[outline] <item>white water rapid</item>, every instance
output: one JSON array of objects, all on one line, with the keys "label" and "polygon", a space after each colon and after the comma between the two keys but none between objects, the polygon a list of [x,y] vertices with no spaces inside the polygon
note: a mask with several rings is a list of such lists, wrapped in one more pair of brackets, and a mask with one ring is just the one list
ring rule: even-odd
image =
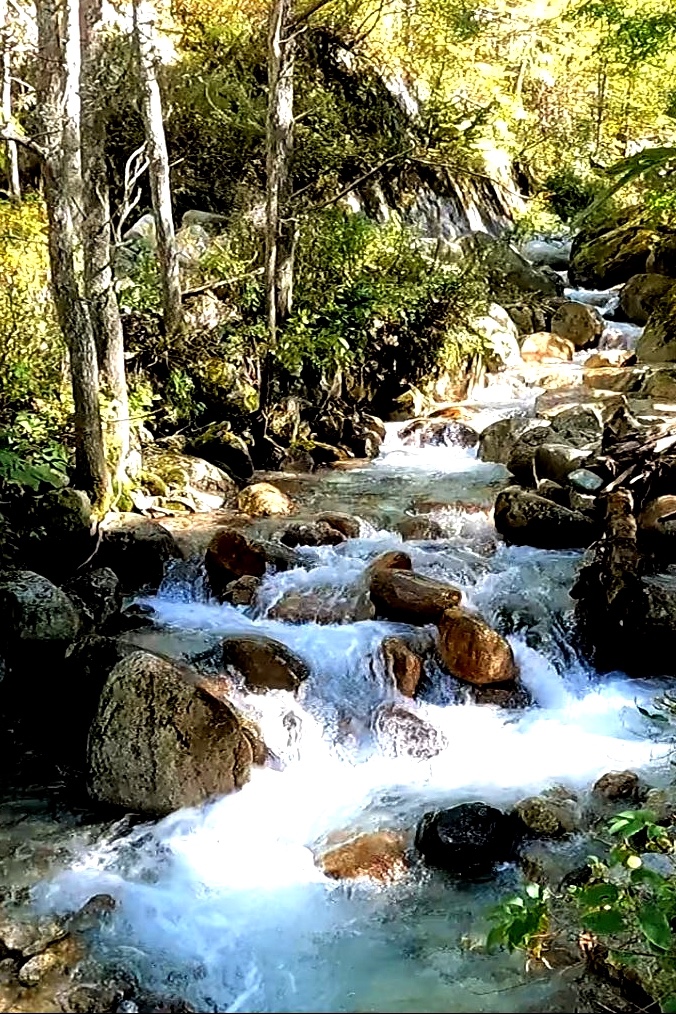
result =
[{"label": "white water rapid", "polygon": [[[213,648],[225,633],[256,629],[283,641],[305,659],[313,672],[298,699],[282,691],[241,697],[237,702],[258,720],[266,742],[280,760],[280,770],[256,770],[243,791],[83,850],[65,871],[39,887],[36,898],[44,908],[65,912],[103,891],[118,900],[117,910],[94,944],[100,955],[136,972],[146,986],[187,999],[199,1011],[305,1012],[572,1011],[570,986],[556,976],[526,977],[521,957],[477,952],[470,943],[485,926],[485,910],[514,882],[515,872],[506,867],[494,881],[458,889],[439,875],[414,873],[394,886],[329,881],[315,865],[314,854],[340,833],[385,828],[410,829],[427,808],[478,799],[505,806],[554,783],[585,791],[604,770],[656,766],[666,753],[635,706],[653,696],[655,688],[618,675],[600,678],[579,660],[569,640],[572,602],[567,594],[582,554],[507,547],[496,541],[488,507],[507,474],[501,466],[481,464],[473,453],[453,447],[403,447],[391,425],[381,457],[363,470],[310,477],[299,493],[306,506],[348,510],[363,518],[362,536],[338,546],[302,550],[302,567],[266,577],[257,614],[207,601],[170,576],[152,605],[157,627],[144,636],[149,647],[187,656]],[[289,624],[266,619],[267,612],[286,590],[316,590],[337,600],[360,595],[366,563],[384,550],[402,545],[390,529],[413,506],[442,523],[445,539],[407,543],[417,570],[460,585],[467,603],[508,635],[535,705],[517,712],[477,705],[436,685],[433,665],[427,671],[430,688],[424,702],[405,705],[428,723],[442,749],[430,759],[407,754],[405,734],[374,733],[370,718],[381,702],[396,699],[385,679],[378,649],[384,635],[400,629],[395,624],[370,621],[341,625]],[[564,849],[588,848],[573,841]]]}]

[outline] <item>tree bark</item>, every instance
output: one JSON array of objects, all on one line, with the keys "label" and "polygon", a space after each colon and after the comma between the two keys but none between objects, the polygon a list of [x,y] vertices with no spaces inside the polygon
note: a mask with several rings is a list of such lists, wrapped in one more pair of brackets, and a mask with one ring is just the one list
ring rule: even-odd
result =
[{"label": "tree bark", "polygon": [[90,494],[97,509],[105,508],[109,489],[100,413],[98,367],[94,334],[84,294],[84,273],[78,236],[81,230],[82,184],[80,150],[80,99],[79,95],[80,41],[79,10],[75,0],[37,0],[39,73],[37,95],[44,149],[43,172],[45,197],[48,211],[51,278],[58,318],[69,349],[74,408],[76,459],[76,484]]},{"label": "tree bark", "polygon": [[83,229],[85,282],[87,299],[96,343],[101,383],[110,402],[110,420],[107,424],[106,444],[109,458],[116,478],[122,482],[130,469],[134,471],[130,457],[131,435],[125,365],[123,329],[113,282],[109,187],[105,151],[108,118],[105,99],[105,78],[106,56],[102,36],[102,0],[81,0],[82,55],[81,78],[81,135],[84,225]]},{"label": "tree bark", "polygon": [[[0,25],[2,25],[2,117],[5,124],[10,126],[12,117],[11,64],[11,49],[9,15],[7,0],[0,0]],[[10,198],[15,202],[19,202],[21,198],[21,189],[19,171],[18,149],[17,142],[8,138],[5,143],[7,181]]]},{"label": "tree bark", "polygon": [[180,329],[182,321],[181,294],[178,255],[175,237],[171,200],[170,169],[163,122],[162,102],[157,75],[158,58],[154,41],[154,28],[155,14],[150,4],[144,0],[134,0],[133,6],[134,20],[134,36],[139,77],[142,95],[142,112],[145,130],[147,155],[153,207],[156,225],[157,247],[163,297],[165,331],[171,335]]},{"label": "tree bark", "polygon": [[268,33],[268,102],[266,132],[266,268],[265,275],[268,330],[268,355],[264,375],[267,381],[262,385],[261,400],[265,408],[269,386],[270,356],[277,344],[278,332],[288,318],[292,309],[295,235],[295,224],[289,219],[290,162],[293,146],[293,126],[295,37],[290,33],[292,0],[272,0]]}]

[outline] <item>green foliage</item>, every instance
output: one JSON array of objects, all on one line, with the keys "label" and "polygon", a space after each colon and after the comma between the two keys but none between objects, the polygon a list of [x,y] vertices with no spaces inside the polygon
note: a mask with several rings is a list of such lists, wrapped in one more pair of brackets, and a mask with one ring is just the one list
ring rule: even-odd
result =
[{"label": "green foliage", "polygon": [[529,957],[541,959],[543,946],[548,937],[550,924],[549,904],[550,894],[549,889],[534,883],[528,883],[523,892],[504,901],[494,909],[490,916],[493,925],[487,937],[486,946],[489,951],[500,946],[506,947],[509,951],[524,950]]},{"label": "green foliage", "polygon": [[549,203],[555,213],[566,223],[590,207],[598,195],[599,189],[598,183],[586,177],[582,176],[571,167],[564,167],[550,174],[544,181],[544,186]]}]

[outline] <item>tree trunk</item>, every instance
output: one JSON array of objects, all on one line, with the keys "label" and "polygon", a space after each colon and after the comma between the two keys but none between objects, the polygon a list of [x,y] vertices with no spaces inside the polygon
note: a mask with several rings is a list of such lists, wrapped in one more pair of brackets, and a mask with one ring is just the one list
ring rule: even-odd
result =
[{"label": "tree trunk", "polygon": [[262,386],[261,399],[264,408],[269,391],[270,356],[277,344],[278,332],[290,315],[292,305],[295,234],[295,224],[289,219],[290,160],[293,146],[293,126],[295,38],[289,35],[291,20],[291,0],[273,0],[270,14],[268,38],[268,103],[266,133],[266,267],[265,275],[268,328],[268,355],[264,372],[265,382]]},{"label": "tree trunk", "polygon": [[80,52],[79,10],[75,0],[38,0],[36,7],[38,30],[39,74],[37,96],[44,150],[43,171],[45,197],[48,211],[51,278],[59,321],[69,349],[75,415],[76,483],[90,494],[97,509],[104,509],[109,489],[100,414],[98,368],[94,334],[84,294],[84,274],[78,238],[81,230],[82,185],[80,151],[80,109],[79,86]]},{"label": "tree trunk", "polygon": [[[11,64],[11,52],[10,29],[7,0],[0,0],[0,23],[2,27],[2,116],[4,124],[10,125],[12,117]],[[21,198],[21,190],[19,172],[18,147],[15,141],[8,139],[5,143],[7,184],[10,197],[14,202],[19,202]]]},{"label": "tree trunk", "polygon": [[155,217],[159,266],[163,296],[165,330],[170,335],[179,330],[182,322],[181,294],[178,257],[174,228],[171,200],[170,171],[163,121],[162,103],[157,74],[158,59],[154,42],[154,25],[155,15],[151,5],[143,0],[133,0],[134,33],[138,70],[142,96],[142,106],[153,208]]},{"label": "tree trunk", "polygon": [[131,439],[122,324],[113,283],[109,190],[105,151],[107,115],[102,83],[105,79],[106,56],[102,38],[102,0],[82,0],[81,133],[84,225],[83,229],[85,282],[87,299],[96,343],[101,383],[111,403],[106,438],[108,456],[117,479],[123,481],[131,465],[129,457]]}]

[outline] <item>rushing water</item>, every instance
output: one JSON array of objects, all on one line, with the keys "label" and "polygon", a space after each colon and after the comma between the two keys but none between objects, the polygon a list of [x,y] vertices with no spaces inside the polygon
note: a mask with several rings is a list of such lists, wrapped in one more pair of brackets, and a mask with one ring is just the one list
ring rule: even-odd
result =
[{"label": "rushing water", "polygon": [[[282,691],[240,697],[238,703],[256,718],[282,769],[254,770],[250,784],[237,794],[80,849],[68,869],[39,887],[39,904],[64,911],[103,891],[120,903],[96,942],[99,954],[136,971],[146,986],[185,997],[200,1011],[568,1011],[574,1009],[570,983],[556,976],[528,977],[518,956],[487,955],[472,946],[485,928],[485,909],[514,884],[516,873],[506,866],[493,881],[459,889],[440,875],[413,873],[397,886],[330,882],[315,865],[314,856],[338,833],[387,828],[410,830],[426,809],[476,798],[504,806],[556,782],[584,791],[604,770],[655,765],[666,749],[651,738],[635,704],[650,699],[651,687],[618,675],[600,679],[580,661],[569,641],[572,602],[567,595],[581,555],[507,547],[496,541],[488,509],[507,472],[477,461],[473,453],[452,447],[414,448],[402,446],[392,425],[380,458],[366,469],[308,477],[294,488],[305,507],[348,510],[362,518],[362,536],[337,546],[302,550],[303,566],[265,578],[257,613],[210,602],[170,575],[159,596],[150,600],[157,624],[139,642],[187,658],[217,645],[223,634],[254,629],[281,639],[308,662],[312,674],[298,699]],[[402,628],[376,621],[323,626],[286,624],[266,618],[268,610],[289,589],[352,600],[364,591],[364,568],[375,555],[402,544],[392,528],[413,511],[430,514],[443,526],[445,539],[407,544],[416,569],[459,584],[467,602],[508,636],[535,706],[519,712],[472,704],[445,689],[430,662],[426,699],[406,705],[432,726],[444,744],[437,756],[422,760],[408,754],[399,739],[373,733],[375,709],[395,696],[384,675],[378,649],[384,635]],[[512,402],[509,412],[527,408]]]}]

